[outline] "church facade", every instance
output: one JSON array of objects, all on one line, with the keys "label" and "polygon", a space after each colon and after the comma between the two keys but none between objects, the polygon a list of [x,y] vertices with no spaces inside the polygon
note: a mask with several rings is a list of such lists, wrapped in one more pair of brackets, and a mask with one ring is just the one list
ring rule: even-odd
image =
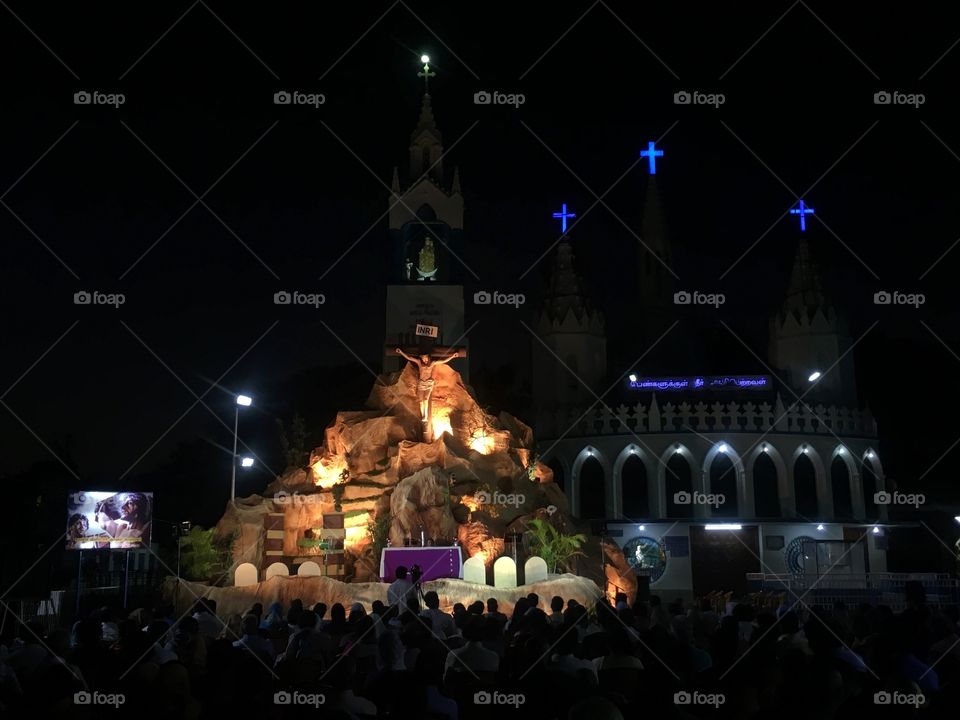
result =
[{"label": "church facade", "polygon": [[[846,583],[886,570],[887,506],[877,502],[886,486],[873,417],[857,406],[851,338],[840,314],[826,296],[806,240],[800,239],[781,306],[769,320],[769,348],[762,363],[767,374],[746,376],[639,377],[628,370],[620,380],[608,376],[604,315],[591,301],[577,272],[572,239],[565,236],[558,246],[547,291],[538,315],[534,356],[543,355],[535,373],[534,394],[538,409],[535,428],[542,457],[568,495],[574,516],[593,521],[594,530],[614,536],[639,574],[649,578],[650,593],[689,597],[720,590],[738,593],[803,585],[801,578],[844,577]],[[650,345],[666,330],[677,309],[669,269],[671,258],[655,174],[649,176],[640,233],[646,247],[640,251],[638,313],[641,334]],[[636,400],[611,406],[602,401],[611,383],[623,382]]]}]

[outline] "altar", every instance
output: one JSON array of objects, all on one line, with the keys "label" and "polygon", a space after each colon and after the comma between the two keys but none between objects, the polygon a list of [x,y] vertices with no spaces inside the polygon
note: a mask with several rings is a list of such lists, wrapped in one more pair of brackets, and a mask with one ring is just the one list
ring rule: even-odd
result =
[{"label": "altar", "polygon": [[414,564],[422,569],[422,581],[428,581],[443,578],[462,578],[462,561],[461,548],[457,546],[429,546],[427,547],[385,547],[381,553],[380,576],[384,582],[393,582],[396,578],[395,572],[398,567],[403,566],[410,570]]}]

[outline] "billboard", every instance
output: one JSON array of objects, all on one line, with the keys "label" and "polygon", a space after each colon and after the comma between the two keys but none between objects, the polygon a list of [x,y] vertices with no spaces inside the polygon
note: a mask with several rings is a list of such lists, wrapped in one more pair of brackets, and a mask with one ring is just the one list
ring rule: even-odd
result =
[{"label": "billboard", "polygon": [[152,522],[153,493],[138,492],[84,491],[68,494],[66,549],[134,549],[149,545]]}]

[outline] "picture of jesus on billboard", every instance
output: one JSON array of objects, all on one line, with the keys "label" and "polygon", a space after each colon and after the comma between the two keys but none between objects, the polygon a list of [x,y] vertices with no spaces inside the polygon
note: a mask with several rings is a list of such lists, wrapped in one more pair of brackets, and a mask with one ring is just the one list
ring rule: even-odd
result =
[{"label": "picture of jesus on billboard", "polygon": [[149,545],[152,520],[152,493],[132,492],[72,492],[68,497],[66,549],[135,549]]}]

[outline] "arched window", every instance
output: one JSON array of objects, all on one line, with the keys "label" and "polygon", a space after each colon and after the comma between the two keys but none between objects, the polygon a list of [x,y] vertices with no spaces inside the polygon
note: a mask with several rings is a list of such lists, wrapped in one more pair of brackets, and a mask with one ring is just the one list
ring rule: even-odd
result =
[{"label": "arched window", "polygon": [[737,469],[731,458],[726,453],[718,453],[711,463],[709,471],[709,493],[716,496],[723,495],[723,502],[714,504],[710,508],[711,515],[718,517],[736,517],[738,513],[737,480]]},{"label": "arched window", "polygon": [[879,519],[879,512],[875,496],[876,493],[883,489],[878,487],[876,474],[873,466],[869,459],[863,461],[862,472],[862,483],[864,503],[867,519]]},{"label": "arched window", "polygon": [[804,454],[800,454],[795,461],[793,470],[794,478],[794,486],[796,502],[796,509],[798,516],[809,520],[817,517],[819,513],[819,508],[816,489],[816,473],[812,461]]},{"label": "arched window", "polygon": [[[671,518],[686,518],[693,517],[693,506],[690,501],[693,489],[690,464],[682,454],[673,454],[667,463],[665,470],[665,487],[667,516]],[[687,498],[688,502],[677,502],[678,494],[682,494],[679,499]]]},{"label": "arched window", "polygon": [[580,518],[586,520],[604,518],[606,509],[605,496],[605,474],[602,466],[596,458],[591,456],[586,459],[580,467],[579,476],[579,492]]},{"label": "arched window", "polygon": [[848,466],[840,456],[836,456],[831,464],[830,477],[835,519],[853,519],[853,506],[850,485],[850,478]]},{"label": "arched window", "polygon": [[426,173],[431,166],[430,157],[430,148],[428,145],[424,145],[421,150],[421,173]]},{"label": "arched window", "polygon": [[646,518],[650,517],[650,513],[648,489],[648,481],[646,467],[637,454],[631,454],[624,463],[621,470],[621,485],[623,513],[627,518],[633,519]]},{"label": "arched window", "polygon": [[781,518],[781,507],[780,503],[778,479],[776,466],[768,453],[764,452],[758,455],[754,463],[753,474],[755,513],[758,518]]},{"label": "arched window", "polygon": [[556,458],[552,458],[547,464],[553,472],[554,483],[562,490],[565,490],[565,478],[562,463]]}]

